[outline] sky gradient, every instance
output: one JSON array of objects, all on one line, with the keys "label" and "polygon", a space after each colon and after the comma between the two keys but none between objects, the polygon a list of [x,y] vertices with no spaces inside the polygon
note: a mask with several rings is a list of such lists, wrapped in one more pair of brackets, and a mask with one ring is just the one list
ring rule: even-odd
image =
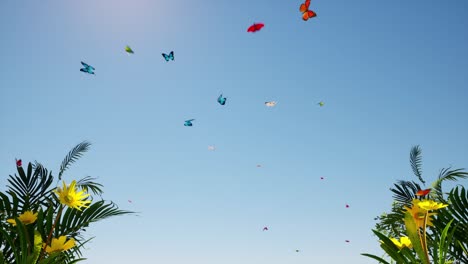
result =
[{"label": "sky gradient", "polygon": [[[56,173],[67,152],[81,141],[88,140],[93,144],[90,151],[69,169],[64,178],[68,182],[91,175],[104,185],[104,199],[113,201],[123,209],[138,211],[140,216],[115,217],[92,225],[87,234],[95,237],[83,251],[88,263],[246,264],[375,263],[359,253],[383,254],[371,230],[375,225],[374,217],[389,209],[392,202],[390,188],[396,180],[415,180],[408,160],[411,146],[420,145],[423,155],[423,176],[429,182],[435,180],[441,167],[468,168],[468,30],[468,1],[404,1],[346,0],[326,1],[312,0],[310,7],[318,16],[304,23],[299,12],[300,1],[228,1],[200,0],[196,1],[142,0],[23,1],[3,0],[0,4],[0,23],[2,60],[0,68],[0,191],[4,191],[8,175],[16,173],[14,159],[21,158],[25,163],[36,160]],[[96,75],[82,74],[80,60],[94,66]],[[257,33],[246,33],[253,22],[262,22],[266,26]],[[160,54],[174,50],[175,61],[166,62]],[[226,105],[220,106],[216,101],[220,93],[227,97]],[[194,118],[194,127],[183,127],[183,121]],[[274,108],[266,108],[264,101],[278,101]],[[127,44],[136,52],[131,56],[123,50]],[[208,151],[208,145],[216,145],[216,151]]]}]

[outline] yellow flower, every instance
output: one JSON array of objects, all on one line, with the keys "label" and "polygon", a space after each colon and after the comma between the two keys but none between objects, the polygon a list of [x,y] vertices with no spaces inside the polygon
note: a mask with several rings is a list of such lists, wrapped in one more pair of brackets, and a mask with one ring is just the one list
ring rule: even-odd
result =
[{"label": "yellow flower", "polygon": [[400,249],[401,249],[405,247],[412,248],[412,246],[411,242],[409,238],[405,236],[406,237],[400,237],[400,241],[399,241],[395,238],[390,238],[393,243]]},{"label": "yellow flower", "polygon": [[68,206],[72,208],[77,208],[75,209],[81,210],[80,207],[90,207],[86,205],[92,202],[88,200],[83,200],[90,195],[89,194],[85,194],[85,191],[83,190],[77,193],[76,191],[75,184],[76,186],[76,181],[72,181],[72,182],[68,188],[64,181],[63,182],[63,189],[59,187],[57,189],[55,192],[58,196],[61,203]]},{"label": "yellow flower", "polygon": [[428,211],[424,209],[419,206],[421,201],[417,199],[413,199],[413,204],[411,208],[405,207],[406,210],[411,213],[416,224],[418,228],[423,227],[424,227],[424,221],[426,213],[428,214],[428,217],[426,225],[429,226],[433,226],[431,216],[436,214],[427,212]]},{"label": "yellow flower", "polygon": [[58,239],[54,238],[52,240],[51,246],[49,246],[47,245],[45,250],[46,250],[47,253],[59,252],[67,250],[75,246],[75,240],[72,238],[65,243],[66,237],[67,236],[60,236]]},{"label": "yellow flower", "polygon": [[[32,211],[26,211],[18,217],[21,222],[26,225],[34,223],[37,219],[38,212],[34,214]],[[16,226],[16,223],[14,218],[10,218],[12,219],[7,219],[7,222],[11,223],[14,226]]]},{"label": "yellow flower", "polygon": [[419,202],[419,207],[423,209],[428,211],[431,210],[436,210],[447,207],[448,205],[449,204],[438,203],[434,201],[426,199],[424,200]]}]

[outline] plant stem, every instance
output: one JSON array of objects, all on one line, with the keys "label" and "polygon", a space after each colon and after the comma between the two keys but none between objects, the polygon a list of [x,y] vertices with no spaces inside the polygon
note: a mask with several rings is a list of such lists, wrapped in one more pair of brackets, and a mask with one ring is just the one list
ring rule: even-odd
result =
[{"label": "plant stem", "polygon": [[42,253],[41,251],[41,255],[39,259],[40,261],[44,256],[44,251],[48,244],[49,246],[50,244],[50,239],[51,241],[53,231],[60,217],[63,210],[63,206],[61,203],[60,206],[59,210],[57,214],[54,222],[47,238],[46,243],[44,247]]},{"label": "plant stem", "polygon": [[427,261],[427,263],[431,263],[429,262],[429,258],[427,246],[427,241],[426,232],[427,228],[426,224],[427,226],[427,221],[429,216],[429,212],[426,212],[424,220],[424,244],[423,248],[425,252]]}]

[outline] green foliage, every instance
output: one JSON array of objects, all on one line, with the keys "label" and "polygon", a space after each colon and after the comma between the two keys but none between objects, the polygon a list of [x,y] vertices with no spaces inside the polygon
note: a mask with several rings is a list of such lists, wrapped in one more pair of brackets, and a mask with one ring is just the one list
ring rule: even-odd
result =
[{"label": "green foliage", "polygon": [[[455,181],[468,178],[468,173],[462,169],[443,168],[440,172],[437,179],[432,183],[431,193],[428,195],[430,199],[440,203],[449,204],[449,206],[437,211],[437,216],[432,219],[433,227],[429,227],[427,238],[428,253],[431,258],[439,263],[451,263],[455,259],[461,261],[461,263],[468,263],[468,255],[464,249],[468,248],[468,194],[463,186],[458,186],[450,191],[447,197],[445,197],[442,188],[443,181]],[[424,189],[417,182],[411,181],[398,181],[390,190],[393,194],[394,201],[391,208],[390,212],[385,212],[376,218],[377,222],[375,228],[379,233],[391,237],[396,237],[407,236],[407,229],[403,220],[405,217],[404,210],[405,206],[410,208],[413,199],[420,199],[414,194],[419,190]],[[410,156],[410,163],[414,174],[421,183],[425,184],[422,174],[421,163],[422,165],[421,152],[420,146],[415,146],[411,149]]]},{"label": "green foliage", "polygon": [[[80,250],[91,239],[84,239],[83,232],[91,223],[103,220],[114,216],[134,213],[132,212],[118,209],[116,204],[102,200],[96,202],[92,202],[88,208],[83,208],[82,211],[63,206],[54,193],[55,187],[51,187],[54,177],[51,173],[38,162],[34,164],[28,163],[26,171],[21,167],[17,167],[18,175],[9,176],[6,193],[0,192],[0,245],[2,249],[0,253],[0,264],[34,264],[60,263],[69,264],[84,260],[84,258],[80,258],[82,254]],[[59,178],[63,175],[66,169],[89,149],[90,143],[82,142],[70,151],[61,164]],[[74,238],[75,246],[65,251],[46,254],[43,244],[51,245],[51,239],[65,236],[69,239]],[[101,195],[103,192],[101,184],[94,182],[95,178],[87,176],[77,182],[77,187],[86,190],[91,190],[94,194]],[[25,225],[17,217],[27,211],[37,213],[36,222]],[[15,219],[16,223],[15,227],[6,221],[6,219]]]},{"label": "green foliage", "polygon": [[433,222],[434,226],[433,232],[437,233],[436,229],[441,230],[452,221],[454,222],[456,229],[453,234],[453,242],[447,253],[455,259],[459,260],[463,263],[468,263],[468,255],[463,249],[468,247],[468,193],[464,187],[457,186],[451,190],[448,196],[448,200],[449,206],[439,211],[437,217]]},{"label": "green foliage", "polygon": [[418,177],[420,181],[424,184],[425,184],[425,182],[422,177],[422,171],[421,167],[422,163],[422,159],[421,154],[422,152],[418,145],[412,148],[410,152],[410,162],[413,172],[414,173],[416,177]]},{"label": "green foliage", "polygon": [[84,154],[84,152],[88,151],[90,146],[92,144],[86,141],[83,141],[73,148],[64,159],[60,167],[58,178],[60,181],[63,174],[68,167]]}]

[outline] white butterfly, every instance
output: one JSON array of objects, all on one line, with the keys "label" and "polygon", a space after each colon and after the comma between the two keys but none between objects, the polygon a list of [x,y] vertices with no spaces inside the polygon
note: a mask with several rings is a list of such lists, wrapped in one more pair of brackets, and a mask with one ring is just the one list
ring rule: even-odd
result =
[{"label": "white butterfly", "polygon": [[216,149],[215,146],[210,146],[212,145],[208,146],[208,150],[213,151]]},{"label": "white butterfly", "polygon": [[269,102],[265,102],[265,105],[268,107],[273,107],[278,103],[275,101],[271,101]]}]

